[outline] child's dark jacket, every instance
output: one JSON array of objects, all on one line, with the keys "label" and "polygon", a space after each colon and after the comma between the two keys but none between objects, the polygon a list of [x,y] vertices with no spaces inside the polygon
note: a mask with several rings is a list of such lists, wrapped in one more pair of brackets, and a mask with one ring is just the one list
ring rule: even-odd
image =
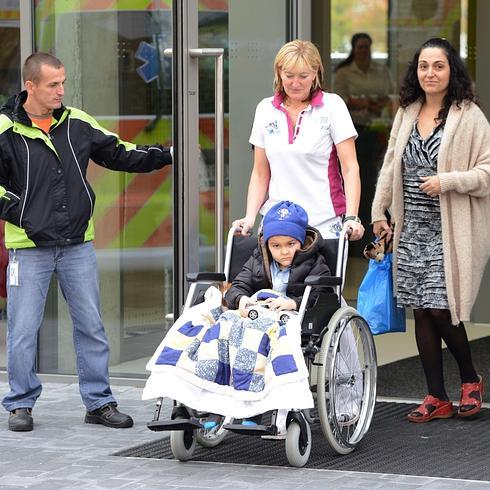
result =
[{"label": "child's dark jacket", "polygon": [[[272,289],[271,267],[272,257],[261,236],[259,236],[259,244],[232,283],[230,289],[226,292],[225,299],[229,308],[234,309],[238,308],[240,298],[245,295],[249,297],[261,289]],[[305,278],[310,275],[331,275],[330,269],[320,251],[320,247],[323,241],[319,231],[312,227],[308,227],[304,244],[302,248],[296,252],[291,267],[286,294],[291,299],[295,300],[298,310],[301,302],[305,287],[303,283]],[[309,303],[313,303],[318,295],[318,291],[313,289],[309,298]]]}]

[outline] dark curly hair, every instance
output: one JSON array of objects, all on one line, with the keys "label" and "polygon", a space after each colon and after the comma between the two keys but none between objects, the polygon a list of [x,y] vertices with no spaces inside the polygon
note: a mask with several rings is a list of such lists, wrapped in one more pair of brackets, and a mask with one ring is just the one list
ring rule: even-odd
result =
[{"label": "dark curly hair", "polygon": [[405,108],[418,100],[425,101],[425,94],[420,85],[417,74],[418,62],[421,51],[426,48],[439,48],[443,50],[447,57],[450,69],[450,76],[447,92],[443,100],[443,104],[438,116],[438,120],[445,122],[450,108],[454,102],[459,107],[462,102],[466,100],[477,103],[477,99],[473,90],[472,81],[464,64],[461,58],[455,49],[446,39],[440,38],[432,38],[422,44],[422,46],[416,51],[405,75],[400,91],[400,107]]}]

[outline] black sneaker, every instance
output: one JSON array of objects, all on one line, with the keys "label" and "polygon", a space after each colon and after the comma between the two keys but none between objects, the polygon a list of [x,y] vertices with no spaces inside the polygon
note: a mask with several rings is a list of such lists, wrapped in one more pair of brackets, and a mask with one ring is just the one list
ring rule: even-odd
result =
[{"label": "black sneaker", "polygon": [[118,411],[115,403],[109,403],[93,411],[87,411],[85,418],[85,423],[94,424],[101,424],[108,427],[115,428],[129,428],[133,426],[133,419],[129,416]]},{"label": "black sneaker", "polygon": [[8,427],[10,431],[20,432],[31,431],[33,430],[33,425],[32,408],[18,408],[10,412]]}]

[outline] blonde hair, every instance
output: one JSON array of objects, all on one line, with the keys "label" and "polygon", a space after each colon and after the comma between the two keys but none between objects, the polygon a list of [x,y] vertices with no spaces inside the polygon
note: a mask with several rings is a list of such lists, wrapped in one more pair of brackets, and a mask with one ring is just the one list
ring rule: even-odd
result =
[{"label": "blonde hair", "polygon": [[280,74],[281,70],[288,69],[295,67],[301,69],[305,68],[312,71],[317,72],[310,91],[310,97],[317,90],[322,88],[324,70],[320,54],[316,46],[309,41],[298,40],[294,40],[283,45],[275,57],[274,66],[274,92],[278,92],[284,97],[286,96]]}]

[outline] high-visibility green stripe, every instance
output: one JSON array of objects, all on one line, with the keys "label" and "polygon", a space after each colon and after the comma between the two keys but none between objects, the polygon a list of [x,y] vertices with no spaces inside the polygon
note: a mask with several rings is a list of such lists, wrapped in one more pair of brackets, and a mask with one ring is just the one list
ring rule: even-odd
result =
[{"label": "high-visibility green stripe", "polygon": [[91,116],[83,111],[79,109],[70,107],[70,118],[82,120],[94,128],[100,131],[106,135],[115,137],[120,145],[124,146],[127,151],[135,150],[136,146],[134,143],[131,143],[121,140],[117,134],[107,130],[96,121],[96,119]]},{"label": "high-visibility green stripe", "polygon": [[94,225],[93,220],[94,219],[90,218],[88,223],[86,231],[84,237],[84,241],[90,241],[94,239],[95,233]]},{"label": "high-visibility green stripe", "polygon": [[[102,175],[98,176],[97,180],[91,185],[97,197],[94,215],[95,222],[107,212],[111,207],[115,205],[121,194],[126,191],[128,187],[137,176],[135,173],[130,173],[120,172],[116,174],[113,172],[104,172]],[[133,143],[140,145],[146,145],[154,143],[157,141],[166,141],[170,139],[171,129],[171,121],[168,119],[161,119],[150,132],[142,131],[133,139]],[[100,120],[106,126],[117,126],[117,122],[106,120]]]},{"label": "high-visibility green stripe", "polygon": [[[5,243],[7,248],[12,249],[32,248],[36,247],[35,243],[29,239],[24,229],[16,226],[9,222],[5,222]],[[94,220],[90,219],[84,236],[84,241],[89,241],[94,239],[94,235],[95,233],[94,228],[93,221]]]},{"label": "high-visibility green stripe", "polygon": [[26,248],[32,248],[36,246],[34,242],[27,237],[25,230],[21,228],[16,226],[9,222],[5,222],[5,244],[8,249],[13,248],[17,249]]},{"label": "high-visibility green stripe", "polygon": [[9,118],[4,114],[0,114],[0,134],[1,134],[13,126],[13,123],[10,118]]},{"label": "high-visibility green stripe", "polygon": [[172,207],[171,178],[168,177],[133,218],[124,227],[118,237],[109,244],[107,248],[134,248],[141,247],[155,231],[162,221],[172,214]]},{"label": "high-visibility green stripe", "polygon": [[133,143],[143,145],[153,144],[156,142],[163,144],[168,141],[172,139],[172,123],[170,118],[161,118],[154,126],[151,131],[147,131],[144,129],[141,131],[133,138]]},{"label": "high-visibility green stripe", "polygon": [[34,126],[28,126],[15,122],[14,121],[13,127],[13,131],[16,133],[31,139],[40,139],[60,158],[54,146],[48,136],[42,131],[38,128]]},{"label": "high-visibility green stripe", "polygon": [[93,215],[94,220],[96,221],[106,213],[111,207],[115,206],[120,196],[128,187],[137,175],[133,173],[130,174],[121,172],[116,174],[108,171],[103,173],[91,187],[94,191],[96,195],[96,203]]}]

